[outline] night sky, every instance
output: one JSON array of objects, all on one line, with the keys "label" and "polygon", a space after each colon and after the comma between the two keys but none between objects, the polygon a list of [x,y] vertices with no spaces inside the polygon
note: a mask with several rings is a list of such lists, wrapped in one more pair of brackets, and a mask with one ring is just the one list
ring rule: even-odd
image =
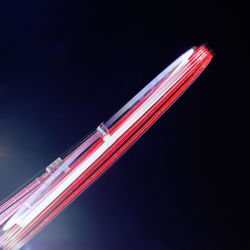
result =
[{"label": "night sky", "polygon": [[25,246],[22,250],[78,250],[197,250],[246,249],[246,218],[242,213],[244,184],[236,155],[235,126],[238,115],[237,99],[241,94],[245,76],[241,73],[244,69],[244,58],[249,51],[244,16],[235,5],[201,4],[161,1],[50,1],[32,0],[12,1],[0,1],[0,201],[64,152],[77,141],[97,127],[101,122],[106,120],[120,108],[153,78],[175,59],[192,46],[206,43],[215,53],[215,58],[195,83],[175,104],[113,167],[67,208],[50,224]]}]

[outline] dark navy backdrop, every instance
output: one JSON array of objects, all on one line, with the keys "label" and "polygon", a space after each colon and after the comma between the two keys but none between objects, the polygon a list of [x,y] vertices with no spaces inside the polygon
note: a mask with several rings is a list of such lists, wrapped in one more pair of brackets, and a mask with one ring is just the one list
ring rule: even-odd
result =
[{"label": "dark navy backdrop", "polygon": [[243,249],[244,221],[241,211],[240,174],[235,170],[238,166],[235,161],[234,126],[237,115],[235,100],[239,93],[237,89],[245,79],[239,74],[243,57],[238,50],[246,52],[247,42],[244,36],[244,23],[241,12],[232,5],[218,6],[195,5],[189,2],[185,4],[153,1],[149,3],[144,1],[24,1],[1,1],[0,8],[0,199],[5,197],[104,120],[108,118],[123,105],[147,83],[177,57],[192,46],[205,42],[215,51],[215,57],[211,64],[187,92],[137,143],[115,166],[93,185],[22,249],[49,250],[65,249],[108,250],[158,250]]}]

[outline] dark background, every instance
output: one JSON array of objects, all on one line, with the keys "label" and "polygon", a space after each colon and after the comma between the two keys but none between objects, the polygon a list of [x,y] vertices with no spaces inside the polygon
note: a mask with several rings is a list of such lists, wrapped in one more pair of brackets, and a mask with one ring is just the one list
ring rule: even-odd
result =
[{"label": "dark background", "polygon": [[234,151],[240,146],[235,143],[238,112],[237,102],[242,92],[242,83],[246,83],[244,59],[249,56],[249,44],[246,38],[247,31],[243,11],[234,4],[195,4],[190,2],[126,1],[24,1],[1,1],[0,8],[0,199],[4,198],[82,137],[108,118],[123,105],[148,82],[176,58],[192,46],[206,43],[216,53],[213,61],[195,83],[181,98],[136,144],[115,166],[85,192],[30,242],[23,249],[39,249],[134,250],[195,250],[246,249],[246,219],[242,212],[244,197],[242,193],[244,186],[239,162]]}]

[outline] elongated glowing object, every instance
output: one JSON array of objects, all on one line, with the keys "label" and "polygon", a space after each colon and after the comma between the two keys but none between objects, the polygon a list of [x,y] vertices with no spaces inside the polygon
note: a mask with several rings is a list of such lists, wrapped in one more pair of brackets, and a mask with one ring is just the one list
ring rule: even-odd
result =
[{"label": "elongated glowing object", "polygon": [[176,60],[154,79],[121,109],[106,122],[101,124],[91,135],[81,141],[68,152],[60,157],[46,168],[46,172],[36,178],[28,185],[0,205],[0,246],[5,249],[18,249],[29,240],[32,236],[52,219],[68,204],[96,179],[150,127],[178,98],[191,84],[208,64],[212,58],[212,54],[203,46],[190,49]]}]

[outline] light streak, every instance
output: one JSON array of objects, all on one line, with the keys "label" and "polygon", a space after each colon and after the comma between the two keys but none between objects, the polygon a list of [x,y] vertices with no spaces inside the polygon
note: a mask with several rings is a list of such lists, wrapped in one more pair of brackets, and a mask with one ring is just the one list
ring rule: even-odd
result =
[{"label": "light streak", "polygon": [[208,64],[212,58],[211,52],[202,45],[198,48],[193,48],[189,50],[181,56],[155,78],[121,109],[106,122],[101,124],[90,136],[83,140],[67,153],[59,158],[47,167],[45,173],[39,177],[35,178],[31,183],[5,202],[0,206],[0,227],[2,224],[0,235],[0,246],[6,249],[17,249],[24,245],[34,234],[42,228],[62,210],[66,206],[83,191],[95,180],[137,140],[180,96],[191,84],[198,76]]}]

